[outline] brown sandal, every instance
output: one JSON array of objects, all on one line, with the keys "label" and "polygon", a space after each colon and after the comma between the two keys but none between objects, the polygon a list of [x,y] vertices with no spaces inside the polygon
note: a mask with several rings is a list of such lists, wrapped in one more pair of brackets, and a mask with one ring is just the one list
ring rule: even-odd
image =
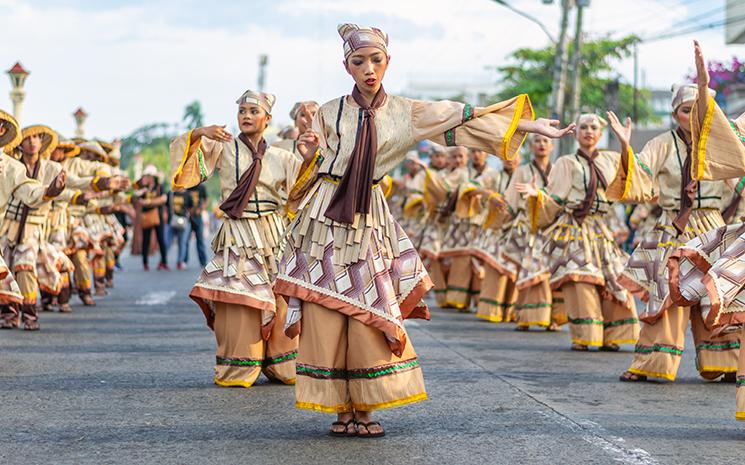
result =
[{"label": "brown sandal", "polygon": [[520,325],[516,326],[514,330],[520,332],[528,332],[529,330],[529,326],[518,326]]},{"label": "brown sandal", "polygon": [[23,329],[26,331],[36,331],[40,330],[40,326],[38,322],[36,321],[28,321],[24,323],[24,325]]},{"label": "brown sandal", "polygon": [[642,382],[647,381],[647,376],[643,375],[640,375],[626,371],[619,377],[619,381],[624,382]]},{"label": "brown sandal", "polygon": [[[377,438],[385,436],[385,432],[384,430],[378,433],[371,433],[369,429],[370,426],[379,426],[382,430],[382,425],[376,421],[372,421],[367,423],[359,422],[356,423],[358,427],[358,431],[357,436],[361,438]],[[365,428],[367,432],[366,434],[361,434],[359,431],[359,425]]]},{"label": "brown sandal", "polygon": [[587,345],[583,345],[574,343],[571,346],[571,350],[576,351],[588,351],[589,349]]},{"label": "brown sandal", "polygon": [[354,437],[359,435],[355,427],[354,432],[349,432],[349,425],[356,425],[354,418],[352,418],[346,422],[338,421],[333,422],[331,426],[344,426],[344,432],[331,430],[329,432],[330,436],[335,437]]},{"label": "brown sandal", "polygon": [[616,352],[620,350],[620,346],[616,344],[607,344],[609,345],[604,345],[600,347],[599,351],[610,352]]}]

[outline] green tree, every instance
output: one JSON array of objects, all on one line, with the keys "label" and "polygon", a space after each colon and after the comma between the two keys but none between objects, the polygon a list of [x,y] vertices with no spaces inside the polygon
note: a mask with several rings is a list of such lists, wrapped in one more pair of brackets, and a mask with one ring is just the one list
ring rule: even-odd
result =
[{"label": "green tree", "polygon": [[198,101],[193,101],[185,107],[184,114],[182,121],[187,128],[197,128],[203,126],[203,115],[200,102]]},{"label": "green tree", "polygon": [[[613,108],[620,116],[633,115],[633,86],[620,80],[613,66],[617,61],[628,57],[632,54],[634,44],[638,42],[638,37],[632,35],[621,39],[602,38],[598,40],[585,42],[582,49],[581,72],[582,91],[580,108],[584,111],[603,112]],[[551,114],[549,103],[551,93],[553,64],[555,53],[554,46],[549,46],[541,49],[523,48],[514,51],[510,56],[511,64],[498,68],[502,90],[493,97],[493,101],[499,101],[521,93],[529,93],[537,116],[547,116]],[[638,122],[647,122],[655,119],[650,101],[650,93],[648,89],[640,89],[638,103]],[[571,107],[571,92],[567,92],[565,106],[567,110]],[[566,84],[571,88],[571,71]],[[573,52],[573,47],[570,43],[570,57]]]}]

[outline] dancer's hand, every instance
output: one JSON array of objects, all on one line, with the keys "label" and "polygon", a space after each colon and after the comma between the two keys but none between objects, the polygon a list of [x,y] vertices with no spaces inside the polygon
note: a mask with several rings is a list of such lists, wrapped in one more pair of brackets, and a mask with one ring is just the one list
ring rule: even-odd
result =
[{"label": "dancer's hand", "polygon": [[529,132],[543,135],[547,137],[556,139],[573,134],[576,124],[572,123],[564,128],[559,128],[560,121],[558,120],[543,118],[539,118],[533,121],[520,120],[518,124],[518,129]]},{"label": "dancer's hand", "polygon": [[538,189],[536,183],[515,183],[515,189],[522,194],[524,194],[529,197],[538,197]]},{"label": "dancer's hand", "polygon": [[226,125],[214,125],[196,129],[192,135],[192,139],[195,139],[200,136],[219,142],[228,142],[232,141],[232,135],[225,130]]},{"label": "dancer's hand", "polygon": [[313,129],[309,129],[300,135],[297,141],[297,146],[298,150],[305,161],[310,161],[315,154],[319,147],[320,141],[319,135]]},{"label": "dancer's hand", "polygon": [[54,198],[60,195],[65,188],[66,180],[66,173],[64,170],[59,173],[48,187],[44,195],[48,198]]},{"label": "dancer's hand", "polygon": [[631,124],[632,126],[632,121],[630,117],[627,117],[625,121],[625,125],[621,123],[619,119],[615,113],[610,110],[607,114],[609,124],[612,130],[623,147],[624,146],[629,146],[632,131]]},{"label": "dancer's hand", "polygon": [[699,91],[705,90],[709,87],[710,78],[709,74],[700,44],[694,39],[694,51],[697,74],[697,83],[699,87]]}]

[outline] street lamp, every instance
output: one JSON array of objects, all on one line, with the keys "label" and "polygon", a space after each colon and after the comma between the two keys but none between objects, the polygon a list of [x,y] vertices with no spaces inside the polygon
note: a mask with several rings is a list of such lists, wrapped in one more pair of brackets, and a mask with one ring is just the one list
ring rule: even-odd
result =
[{"label": "street lamp", "polygon": [[17,62],[10,70],[6,71],[10,78],[12,88],[10,94],[11,101],[13,102],[13,114],[15,119],[20,121],[20,118],[22,106],[25,96],[25,92],[23,89],[27,76],[31,73],[24,69],[20,62]]},{"label": "street lamp", "polygon": [[88,116],[88,114],[84,111],[82,107],[80,107],[73,113],[74,119],[75,117],[76,125],[75,136],[80,138],[84,138],[84,124]]}]

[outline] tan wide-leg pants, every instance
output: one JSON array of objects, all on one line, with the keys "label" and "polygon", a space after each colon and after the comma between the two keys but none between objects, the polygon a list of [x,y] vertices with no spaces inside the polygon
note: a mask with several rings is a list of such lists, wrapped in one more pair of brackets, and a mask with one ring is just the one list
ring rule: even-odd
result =
[{"label": "tan wide-leg pants", "polygon": [[695,307],[678,307],[666,310],[659,320],[651,324],[645,323],[642,328],[639,340],[636,346],[633,360],[628,371],[635,374],[675,381],[684,348],[686,329],[690,320],[696,355],[697,370],[705,379],[714,379],[725,373],[737,372],[740,343],[740,334],[736,332],[727,334],[714,338],[711,331],[706,328],[699,310]]},{"label": "tan wide-leg pants", "polygon": [[582,345],[599,347],[614,344],[631,344],[636,343],[639,337],[639,321],[634,307],[628,308],[613,301],[602,299],[597,286],[592,284],[579,282],[567,282],[561,288],[567,313],[572,343]]},{"label": "tan wide-leg pants", "polygon": [[309,302],[303,302],[303,313],[297,363],[296,407],[326,413],[340,413],[356,411],[370,411],[395,407],[427,399],[421,368],[411,341],[407,342],[401,357],[396,356],[391,352],[382,332],[340,312]]},{"label": "tan wide-leg pants", "polygon": [[277,313],[274,327],[268,340],[262,339],[261,326],[261,310],[240,305],[215,302],[215,314],[214,329],[217,345],[214,383],[221,386],[229,386],[251,387],[262,372],[269,378],[288,384],[295,384],[295,361],[297,354],[297,338],[291,340],[283,333],[283,324],[286,317],[287,307],[284,298],[277,298]]},{"label": "tan wide-leg pants", "polygon": [[506,322],[510,320],[517,295],[514,281],[513,281],[493,267],[485,264],[485,276],[479,297],[476,317],[492,322]]}]

